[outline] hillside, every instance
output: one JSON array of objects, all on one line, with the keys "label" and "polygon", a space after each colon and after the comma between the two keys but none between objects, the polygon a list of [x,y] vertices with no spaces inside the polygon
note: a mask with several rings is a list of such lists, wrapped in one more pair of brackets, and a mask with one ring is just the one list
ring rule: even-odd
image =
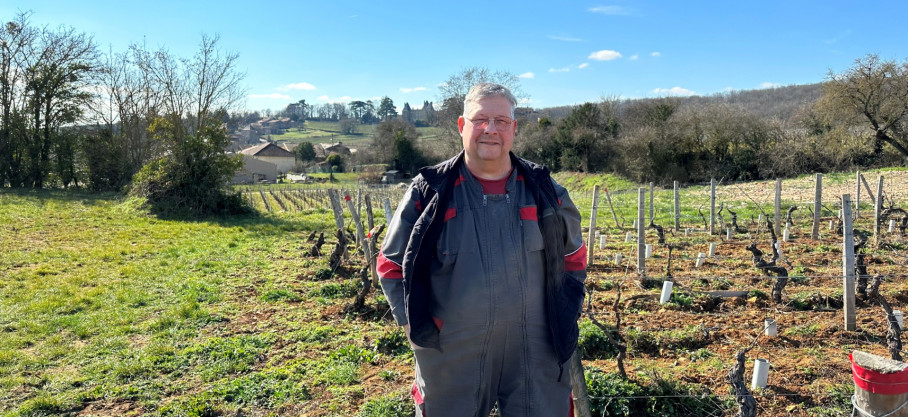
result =
[{"label": "hillside", "polygon": [[[799,108],[815,101],[822,95],[822,83],[795,85],[771,88],[750,90],[740,90],[724,93],[705,96],[678,97],[673,99],[678,101],[681,105],[704,106],[723,103],[739,106],[757,116],[782,120],[789,120]],[[556,107],[536,109],[533,113],[554,119],[563,118],[571,112],[572,106],[561,106]],[[623,101],[624,106],[636,100],[652,100],[650,99],[631,99]]]}]

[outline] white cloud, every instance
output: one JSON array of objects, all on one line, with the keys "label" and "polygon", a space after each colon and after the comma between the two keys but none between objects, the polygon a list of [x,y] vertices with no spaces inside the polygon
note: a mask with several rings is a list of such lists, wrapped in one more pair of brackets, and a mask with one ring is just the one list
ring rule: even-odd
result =
[{"label": "white cloud", "polygon": [[630,15],[630,10],[626,8],[619,6],[609,5],[611,6],[599,6],[593,7],[589,9],[590,12],[602,14],[607,15]]},{"label": "white cloud", "polygon": [[592,53],[588,56],[588,60],[589,59],[600,61],[608,61],[620,58],[623,56],[619,52],[611,50],[601,50]]},{"label": "white cloud", "polygon": [[529,79],[533,79],[535,76],[536,75],[532,72],[528,72],[518,75],[518,78]]},{"label": "white cloud", "polygon": [[523,98],[519,100],[520,104],[528,104],[534,102],[529,98]]},{"label": "white cloud", "polygon": [[292,83],[278,88],[279,91],[300,90],[316,90],[315,86],[309,83],[305,82],[300,82],[298,83]]},{"label": "white cloud", "polygon": [[579,42],[583,41],[583,39],[566,36],[561,36],[551,35],[547,37],[551,38],[550,39],[568,42]]},{"label": "white cloud", "polygon": [[723,92],[733,92],[738,90],[734,88],[729,86],[730,87],[725,87],[723,90]]},{"label": "white cloud", "polygon": [[400,91],[405,94],[418,91],[425,91],[428,89],[424,87],[416,87],[414,88],[400,88]]},{"label": "white cloud", "polygon": [[564,68],[557,68],[559,69],[553,68],[551,68],[547,71],[552,73],[557,72],[569,72],[570,70],[571,69],[566,67]]},{"label": "white cloud", "polygon": [[248,97],[253,98],[259,99],[292,100],[290,96],[284,94],[276,93],[271,93],[269,94],[249,94]]},{"label": "white cloud", "polygon": [[649,54],[653,57],[661,57],[661,52],[656,51]]},{"label": "white cloud", "polygon": [[635,54],[631,56],[630,55],[629,60],[630,60],[634,61],[639,59],[639,55],[637,54]]},{"label": "white cloud", "polygon": [[670,89],[658,88],[652,90],[653,93],[661,95],[674,96],[690,96],[695,94],[695,92],[681,87],[677,87],[677,86]]},{"label": "white cloud", "polygon": [[760,84],[759,88],[761,89],[765,89],[781,87],[781,84],[777,83],[768,82],[764,82]]},{"label": "white cloud", "polygon": [[335,98],[332,98],[327,95],[323,95],[316,98],[318,99],[316,100],[328,103],[345,103],[349,102],[353,100],[352,97],[348,96],[344,96]]},{"label": "white cloud", "polygon": [[583,69],[589,66],[589,65],[590,64],[585,62],[578,65],[578,69]]}]

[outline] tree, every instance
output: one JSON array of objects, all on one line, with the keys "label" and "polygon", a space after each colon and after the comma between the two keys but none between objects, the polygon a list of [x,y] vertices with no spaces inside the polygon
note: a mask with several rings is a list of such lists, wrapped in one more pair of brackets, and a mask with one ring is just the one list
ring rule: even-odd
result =
[{"label": "tree", "polygon": [[881,154],[883,143],[888,144],[908,159],[908,61],[900,63],[890,60],[882,60],[876,55],[868,55],[856,60],[850,69],[840,74],[829,73],[822,100],[827,103],[827,109],[832,113],[842,109],[842,114],[855,123],[862,120],[870,125],[877,155]]},{"label": "tree", "polygon": [[24,72],[19,69],[27,67],[34,50],[34,42],[38,33],[28,22],[29,13],[19,13],[15,19],[0,25],[0,113],[0,162],[0,188],[6,185],[23,186],[24,180],[21,169],[23,162],[21,149],[27,123],[22,97]]},{"label": "tree", "polygon": [[373,136],[373,149],[378,162],[390,164],[397,158],[395,151],[395,140],[399,137],[403,137],[416,144],[419,135],[414,126],[400,119],[390,119],[379,124]]},{"label": "tree", "polygon": [[396,131],[394,141],[394,164],[395,168],[403,172],[414,173],[423,166],[427,165],[427,159],[423,153],[416,147],[414,141],[407,137],[404,131]]},{"label": "tree", "polygon": [[383,122],[398,115],[397,111],[392,99],[386,96],[381,99],[377,113]]},{"label": "tree", "polygon": [[593,103],[586,103],[577,107],[564,119],[558,125],[555,137],[555,141],[561,149],[560,163],[563,169],[590,172],[596,162],[605,163],[596,157],[602,154],[601,149],[605,144],[606,139],[617,135],[617,120],[604,120],[601,108]]},{"label": "tree", "polygon": [[338,123],[338,127],[341,133],[345,134],[350,135],[356,134],[356,126],[360,123],[356,119],[350,118],[343,118]]},{"label": "tree", "polygon": [[302,161],[311,161],[315,159],[316,153],[313,144],[310,142],[302,142],[293,150],[297,160]]},{"label": "tree", "polygon": [[55,30],[30,27],[27,13],[21,13],[12,21],[3,23],[0,29],[0,107],[2,111],[0,123],[0,187],[5,185],[43,188],[49,175],[56,172],[56,179],[65,187],[77,181],[75,162],[74,134],[64,134],[63,128],[81,119],[90,95],[88,91],[92,76],[98,71],[98,52],[90,36],[62,26]]},{"label": "tree", "polygon": [[365,101],[356,100],[349,103],[349,112],[351,117],[355,119],[362,119],[363,115],[365,114],[367,105]]},{"label": "tree", "polygon": [[239,84],[245,75],[237,71],[238,54],[222,52],[217,45],[218,38],[203,37],[198,51],[191,59],[178,59],[164,49],[153,53],[140,53],[139,67],[161,94],[161,107],[159,115],[154,117],[149,129],[154,139],[162,143],[163,153],[143,167],[134,180],[131,194],[145,197],[154,210],[164,214],[195,215],[244,212],[247,208],[242,198],[228,191],[229,181],[242,164],[240,157],[227,155],[224,151],[231,141],[217,114],[233,107],[245,93]]},{"label": "tree", "polygon": [[330,154],[326,159],[326,161],[329,166],[330,172],[344,172],[344,159],[338,154]]}]

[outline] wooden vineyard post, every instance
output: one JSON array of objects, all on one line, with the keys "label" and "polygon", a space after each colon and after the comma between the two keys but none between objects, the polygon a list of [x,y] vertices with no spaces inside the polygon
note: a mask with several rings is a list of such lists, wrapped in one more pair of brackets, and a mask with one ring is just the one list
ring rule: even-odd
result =
[{"label": "wooden vineyard post", "polygon": [[616,228],[620,228],[621,227],[617,217],[617,215],[611,201],[610,195],[607,188],[604,189],[608,204],[613,215],[613,218],[615,222],[615,226]]},{"label": "wooden vineyard post", "polygon": [[780,225],[781,219],[781,201],[782,179],[777,177],[775,187],[775,198],[774,203],[775,207],[774,216],[774,229],[776,236],[781,236],[781,229]]},{"label": "wooden vineyard post", "polygon": [[883,188],[884,178],[881,174],[878,181],[877,193],[875,203],[874,228],[874,236],[875,242],[878,246],[880,242],[880,227],[883,198],[882,192]]},{"label": "wooden vineyard post", "polygon": [[590,402],[586,386],[585,377],[581,359],[581,352],[579,346],[572,356],[570,363],[573,403],[575,412],[574,417],[592,417]]},{"label": "wooden vineyard post", "polygon": [[383,206],[385,214],[386,219],[386,223],[390,226],[393,216],[393,212],[391,211],[391,207],[390,198],[384,198],[383,201]]},{"label": "wooden vineyard post", "polygon": [[855,266],[854,245],[853,224],[851,214],[850,197],[849,193],[842,196],[843,216],[843,273],[844,281],[843,285],[844,311],[844,322],[846,331],[856,331],[855,295]]},{"label": "wooden vineyard post", "polygon": [[331,189],[328,193],[335,219],[337,229],[342,230],[344,229],[343,213],[343,209],[341,205],[337,190]]},{"label": "wooden vineyard post", "polygon": [[817,240],[819,237],[819,233],[822,205],[822,174],[816,174],[815,194],[814,209],[814,219],[812,231],[812,239]]},{"label": "wooden vineyard post", "polygon": [[853,403],[856,413],[852,415],[863,417],[885,416],[890,417],[908,417],[908,375],[906,371],[907,363],[856,350],[851,355],[853,377],[855,388]]},{"label": "wooden vineyard post", "polygon": [[679,188],[679,182],[674,180],[674,229],[679,231],[680,227],[680,209]]},{"label": "wooden vineyard post", "polygon": [[711,179],[710,186],[710,207],[709,232],[710,236],[714,234],[715,229],[716,195],[716,183],[715,179]]},{"label": "wooden vineyard post", "polygon": [[875,202],[875,198],[869,185],[869,184],[866,179],[862,174],[860,177],[863,184],[870,200]]},{"label": "wooden vineyard post", "polygon": [[371,230],[374,228],[374,221],[372,209],[371,199],[369,194],[365,194],[364,198],[365,202],[367,218],[368,229]]},{"label": "wooden vineyard post", "polygon": [[591,212],[590,217],[589,235],[587,244],[588,258],[587,265],[593,265],[594,261],[594,255],[596,243],[596,230],[598,199],[599,189],[599,185],[594,185],[593,191]]},{"label": "wooden vineyard post", "polygon": [[860,171],[856,171],[856,192],[854,204],[854,218],[856,219],[860,217],[860,208],[859,210],[860,202],[861,178]]},{"label": "wooden vineyard post", "polygon": [[373,268],[373,260],[371,248],[365,236],[365,235],[359,213],[356,210],[353,201],[348,194],[345,198],[348,208],[351,212],[353,221],[355,225],[358,239],[361,244],[362,250],[369,268],[373,286],[379,288],[379,282],[375,268]]},{"label": "wooden vineyard post", "polygon": [[638,205],[637,228],[637,255],[638,271],[642,279],[646,277],[645,270],[645,227],[644,223],[645,213],[645,188],[641,187],[638,190]]}]

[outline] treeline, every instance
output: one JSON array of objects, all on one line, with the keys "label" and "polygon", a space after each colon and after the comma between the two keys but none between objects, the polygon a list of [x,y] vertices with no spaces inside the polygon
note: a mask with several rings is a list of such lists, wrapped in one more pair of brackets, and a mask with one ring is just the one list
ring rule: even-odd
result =
[{"label": "treeline", "polygon": [[842,74],[831,74],[827,82],[811,86],[761,90],[756,94],[732,93],[708,98],[696,97],[629,100],[607,99],[574,107],[557,119],[563,109],[546,109],[551,118],[530,113],[523,121],[515,147],[516,152],[543,163],[552,169],[588,172],[615,172],[635,181],[668,184],[672,181],[697,182],[718,178],[733,180],[751,180],[794,176],[804,173],[839,171],[862,167],[903,165],[908,157],[905,119],[908,114],[908,72],[905,64],[879,61],[874,55],[857,60],[854,68]]},{"label": "treeline", "polygon": [[85,187],[95,190],[125,190],[148,199],[152,206],[170,212],[203,213],[243,210],[242,201],[227,192],[226,187],[242,161],[223,152],[230,141],[224,122],[229,119],[228,112],[245,95],[240,83],[244,75],[236,70],[238,55],[222,51],[217,45],[218,38],[203,36],[197,52],[192,57],[177,57],[165,49],[149,50],[134,44],[127,51],[102,54],[90,36],[67,27],[53,28],[30,25],[28,13],[21,13],[0,27],[0,187]]}]

